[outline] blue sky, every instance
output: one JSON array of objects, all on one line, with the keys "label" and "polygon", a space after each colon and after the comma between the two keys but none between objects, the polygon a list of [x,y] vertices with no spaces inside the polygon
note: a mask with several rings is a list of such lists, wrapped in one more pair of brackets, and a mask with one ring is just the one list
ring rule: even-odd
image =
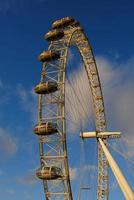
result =
[{"label": "blue sky", "polygon": [[[0,101],[0,154],[1,158],[0,163],[0,199],[27,200],[43,200],[43,192],[41,183],[37,181],[33,175],[35,169],[39,166],[38,146],[37,139],[32,131],[33,127],[36,122],[37,98],[33,93],[32,89],[35,84],[39,82],[41,69],[41,63],[38,62],[37,57],[42,50],[47,48],[47,43],[43,38],[44,34],[49,31],[52,21],[67,16],[71,16],[80,21],[92,45],[97,61],[102,83],[106,105],[108,122],[110,129],[119,129],[125,133],[124,146],[119,145],[122,151],[127,151],[129,158],[133,159],[133,126],[134,112],[133,100],[134,94],[133,90],[134,84],[133,78],[134,72],[134,28],[133,24],[134,14],[134,0],[122,0],[102,1],[96,0],[92,1],[88,0],[71,1],[51,0],[0,0],[0,93],[1,96]],[[121,168],[127,173],[130,184],[134,189],[134,177],[131,176],[131,169],[133,172],[134,166],[123,164],[126,161],[113,153],[116,159],[120,161]],[[96,172],[95,166],[96,161],[92,159],[90,163],[85,160],[85,165],[91,167],[85,167],[90,173],[89,177],[92,179],[91,174]],[[75,196],[76,194],[75,183],[78,172],[78,168],[74,162],[70,163],[73,170],[74,180],[72,181]],[[77,157],[75,154],[76,150],[77,139],[73,140],[68,144],[69,153],[74,152],[72,156]],[[114,199],[119,194],[118,199],[122,200],[123,196],[117,187],[112,187],[113,192],[110,200]],[[90,144],[86,143],[84,147],[85,154],[88,155],[88,144],[92,150],[94,142]],[[116,99],[112,97],[116,94]]]}]

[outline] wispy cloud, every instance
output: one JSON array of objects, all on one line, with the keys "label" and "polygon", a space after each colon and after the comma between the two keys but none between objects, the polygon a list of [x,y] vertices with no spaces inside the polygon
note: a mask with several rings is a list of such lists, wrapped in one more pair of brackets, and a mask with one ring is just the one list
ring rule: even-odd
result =
[{"label": "wispy cloud", "polygon": [[18,178],[17,181],[19,183],[25,185],[32,185],[36,184],[38,180],[35,174],[35,170],[30,170],[28,173],[23,176]]},{"label": "wispy cloud", "polygon": [[34,93],[33,88],[29,90],[24,88],[20,83],[17,88],[17,92],[20,100],[21,105],[24,110],[29,113],[32,121],[35,121],[37,117],[37,95]]},{"label": "wispy cloud", "polygon": [[14,189],[7,189],[5,192],[11,195],[14,195],[16,192],[16,190]]},{"label": "wispy cloud", "polygon": [[2,128],[0,128],[0,153],[3,155],[10,156],[16,153],[18,148],[16,139],[12,136],[7,131]]}]

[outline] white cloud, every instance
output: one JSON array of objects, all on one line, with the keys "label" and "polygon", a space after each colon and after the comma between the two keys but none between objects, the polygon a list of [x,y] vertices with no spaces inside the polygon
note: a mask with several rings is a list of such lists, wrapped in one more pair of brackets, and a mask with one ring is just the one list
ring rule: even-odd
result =
[{"label": "white cloud", "polygon": [[98,68],[97,66],[100,75],[100,79],[101,81],[102,87],[107,88],[115,86],[120,81],[122,77],[122,74],[123,72],[119,70],[118,65],[114,62],[110,61],[106,58],[102,56],[97,56],[96,59],[97,64]]},{"label": "white cloud", "polygon": [[1,128],[0,129],[0,152],[5,155],[9,156],[15,154],[17,151],[17,143],[16,139],[12,136],[5,130]]}]

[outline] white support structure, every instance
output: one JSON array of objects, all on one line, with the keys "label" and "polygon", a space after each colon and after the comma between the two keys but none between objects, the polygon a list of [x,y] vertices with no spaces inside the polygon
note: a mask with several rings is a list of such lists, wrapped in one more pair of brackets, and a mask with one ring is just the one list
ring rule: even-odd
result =
[{"label": "white support structure", "polygon": [[105,155],[112,170],[119,185],[126,199],[127,200],[134,200],[134,193],[131,188],[128,184],[120,169],[117,164],[108,150],[106,146],[103,142],[101,138],[98,138],[100,144],[103,150]]},{"label": "white support structure", "polygon": [[80,137],[85,138],[97,138],[95,137],[102,138],[119,138],[121,136],[121,132],[97,132],[99,133],[95,132],[81,132],[80,135]]}]

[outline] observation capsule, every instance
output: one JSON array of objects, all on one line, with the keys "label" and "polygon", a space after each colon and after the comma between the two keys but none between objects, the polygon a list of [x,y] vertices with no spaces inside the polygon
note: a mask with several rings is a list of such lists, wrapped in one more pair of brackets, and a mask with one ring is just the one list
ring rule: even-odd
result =
[{"label": "observation capsule", "polygon": [[61,30],[51,30],[53,31],[49,31],[49,32],[45,34],[45,39],[49,41],[50,41],[62,38],[64,36],[64,32]]},{"label": "observation capsule", "polygon": [[37,85],[36,86],[34,89],[35,93],[40,94],[47,94],[52,93],[58,90],[58,84],[56,82],[52,81],[47,81],[49,82],[44,82],[40,83]]},{"label": "observation capsule", "polygon": [[63,176],[60,168],[53,166],[45,166],[47,167],[40,168],[36,171],[36,175],[39,179],[48,180],[52,180],[60,178],[64,177]]},{"label": "observation capsule", "polygon": [[49,122],[45,122],[47,123],[43,123],[35,125],[34,129],[34,133],[38,135],[49,135],[53,134],[57,132],[57,128],[56,124]]},{"label": "observation capsule", "polygon": [[47,62],[52,60],[56,60],[56,59],[60,58],[60,54],[56,52],[53,52],[49,50],[50,51],[45,51],[40,54],[38,58],[39,60],[39,61],[43,62]]},{"label": "observation capsule", "polygon": [[66,27],[72,24],[75,20],[71,17],[66,17],[55,21],[54,23],[53,21],[52,28],[53,29],[58,29],[56,28]]}]

